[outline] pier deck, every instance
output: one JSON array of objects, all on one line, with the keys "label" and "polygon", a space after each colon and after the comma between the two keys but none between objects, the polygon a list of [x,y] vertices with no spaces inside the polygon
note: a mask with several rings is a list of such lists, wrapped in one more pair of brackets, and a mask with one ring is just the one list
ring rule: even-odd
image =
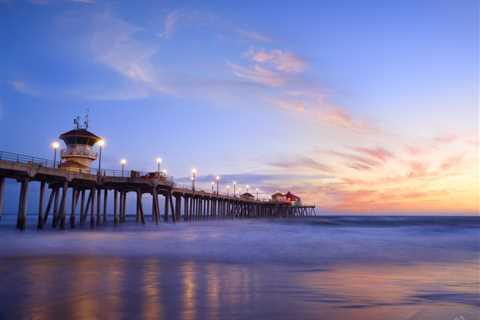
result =
[{"label": "pier deck", "polygon": [[[52,227],[65,228],[69,216],[68,222],[72,228],[79,224],[89,223],[91,227],[107,222],[108,212],[113,213],[113,224],[126,222],[127,193],[136,193],[136,222],[145,223],[145,215],[142,202],[142,196],[149,193],[152,197],[152,222],[157,223],[162,221],[176,221],[210,217],[280,217],[314,215],[314,206],[292,206],[291,203],[250,199],[213,192],[197,191],[176,185],[172,178],[160,175],[139,173],[134,171],[126,172],[111,170],[80,172],[55,167],[49,160],[4,152],[0,152],[0,217],[3,210],[5,179],[13,179],[20,184],[20,193],[17,220],[17,228],[22,230],[26,228],[26,219],[29,185],[35,182],[40,184],[37,227],[41,229],[48,223],[50,214]],[[108,196],[113,193],[113,208],[108,208]],[[159,196],[164,197],[163,220],[162,218]]]}]

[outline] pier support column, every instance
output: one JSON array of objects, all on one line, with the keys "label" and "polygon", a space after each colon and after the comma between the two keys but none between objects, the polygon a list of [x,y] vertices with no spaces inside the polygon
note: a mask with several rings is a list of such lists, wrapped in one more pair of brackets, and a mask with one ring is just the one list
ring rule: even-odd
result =
[{"label": "pier support column", "polygon": [[59,195],[60,189],[59,187],[55,187],[54,201],[53,204],[52,223],[52,227],[55,228],[57,227],[58,217],[58,213]]},{"label": "pier support column", "polygon": [[5,179],[4,177],[0,177],[0,221],[3,215],[3,211],[4,195],[5,183]]},{"label": "pier support column", "polygon": [[117,225],[119,223],[118,210],[118,190],[115,189],[114,192],[114,225]]},{"label": "pier support column", "polygon": [[103,210],[103,223],[104,225],[107,221],[107,213],[108,195],[108,189],[106,188],[104,189]]},{"label": "pier support column", "polygon": [[72,189],[71,204],[70,223],[70,227],[73,228],[75,227],[75,217],[76,205],[78,200],[78,196],[80,192],[77,188],[73,187]]},{"label": "pier support column", "polygon": [[121,208],[122,206],[121,215],[121,223],[125,223],[126,221],[126,216],[127,196],[127,192],[125,191],[124,190],[121,194]]},{"label": "pier support column", "polygon": [[158,202],[158,196],[157,192],[156,187],[153,187],[152,192],[152,218],[156,225],[157,224],[159,223],[159,219]]},{"label": "pier support column", "polygon": [[95,227],[96,222],[95,219],[95,212],[96,194],[96,190],[95,186],[91,188],[90,195],[91,199],[90,208],[90,224],[91,228]]},{"label": "pier support column", "polygon": [[68,188],[68,183],[66,180],[63,185],[62,192],[62,197],[60,205],[60,209],[59,220],[61,229],[65,229],[66,211],[67,203],[66,205],[67,200]]},{"label": "pier support column", "polygon": [[97,189],[97,193],[96,200],[97,201],[96,206],[96,224],[100,224],[101,219],[100,218],[101,197],[101,188]]},{"label": "pier support column", "polygon": [[170,204],[169,193],[165,194],[164,205],[164,221],[167,222],[168,222],[168,217]]},{"label": "pier support column", "polygon": [[142,224],[145,224],[144,214],[143,210],[142,197],[142,192],[139,190],[137,190],[137,217],[136,221],[139,222],[140,220]]},{"label": "pier support column", "polygon": [[170,203],[171,211],[172,222],[175,223],[176,223],[176,208],[174,206],[173,201],[173,197],[172,193],[169,193],[169,199]]},{"label": "pier support column", "polygon": [[19,204],[17,220],[17,229],[22,230],[26,229],[26,215],[28,200],[28,192],[29,180],[25,179],[21,181],[20,193]]},{"label": "pier support column", "polygon": [[84,221],[85,209],[85,189],[82,189],[81,191],[80,206],[79,221],[82,225]]},{"label": "pier support column", "polygon": [[[42,180],[41,183],[40,188],[39,199],[38,214],[37,227],[38,229],[42,229],[43,227],[43,216],[44,200],[45,196],[43,195],[45,194],[46,182]],[[0,204],[0,212],[1,210],[1,203]],[[0,193],[1,194],[1,190],[0,190]],[[0,194],[0,198],[1,198],[1,196]],[[0,187],[0,188],[1,189],[1,185]]]},{"label": "pier support column", "polygon": [[184,196],[184,220],[187,220],[189,216],[189,208],[188,203],[189,205],[188,197],[186,196]]}]

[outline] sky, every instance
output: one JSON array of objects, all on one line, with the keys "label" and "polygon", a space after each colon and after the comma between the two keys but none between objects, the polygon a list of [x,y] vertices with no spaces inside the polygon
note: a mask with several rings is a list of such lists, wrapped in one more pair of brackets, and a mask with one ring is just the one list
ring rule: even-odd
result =
[{"label": "sky", "polygon": [[88,111],[91,131],[105,139],[102,167],[118,169],[120,159],[125,157],[129,169],[156,170],[156,157],[162,157],[163,165],[179,184],[188,184],[191,168],[197,168],[202,188],[209,189],[213,176],[220,175],[223,190],[235,180],[241,190],[258,188],[261,194],[291,191],[301,196],[304,202],[317,204],[321,211],[335,213],[435,213],[454,214],[479,213],[479,112],[478,108],[479,72],[479,1],[346,1],[198,1],[0,0],[0,150],[52,158],[51,144],[61,133],[73,128],[73,118]]}]

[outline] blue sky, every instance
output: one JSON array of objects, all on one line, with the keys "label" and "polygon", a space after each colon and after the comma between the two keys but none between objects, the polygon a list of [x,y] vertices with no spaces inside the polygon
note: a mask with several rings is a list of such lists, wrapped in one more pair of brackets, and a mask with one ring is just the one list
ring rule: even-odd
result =
[{"label": "blue sky", "polygon": [[[147,170],[155,168],[154,158],[161,156],[169,173],[179,178],[187,176],[192,167],[197,167],[201,175],[217,174],[239,179],[268,192],[278,189],[298,192],[309,201],[322,204],[326,210],[351,211],[474,211],[478,209],[478,1],[247,1],[240,3],[220,1],[171,1],[114,2],[88,0],[66,1],[45,0],[19,1],[1,0],[0,5],[0,39],[3,48],[0,52],[0,149],[51,158],[50,142],[72,127],[72,117],[89,109],[92,131],[105,138],[104,167],[119,168],[119,158],[127,157],[129,167]],[[454,206],[460,199],[464,206]]]}]

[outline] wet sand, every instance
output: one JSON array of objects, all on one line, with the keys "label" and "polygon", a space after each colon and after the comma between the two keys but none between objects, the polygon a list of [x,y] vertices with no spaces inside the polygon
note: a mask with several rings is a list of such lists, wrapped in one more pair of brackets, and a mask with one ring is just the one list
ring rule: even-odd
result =
[{"label": "wet sand", "polygon": [[457,218],[450,220],[439,218],[376,218],[353,218],[323,217],[319,218],[268,220],[217,220],[188,223],[140,226],[132,223],[116,228],[111,226],[94,230],[84,229],[61,231],[55,230],[16,232],[4,220],[0,226],[1,258],[0,319],[343,319],[478,319],[480,312],[480,231],[478,218]]}]

